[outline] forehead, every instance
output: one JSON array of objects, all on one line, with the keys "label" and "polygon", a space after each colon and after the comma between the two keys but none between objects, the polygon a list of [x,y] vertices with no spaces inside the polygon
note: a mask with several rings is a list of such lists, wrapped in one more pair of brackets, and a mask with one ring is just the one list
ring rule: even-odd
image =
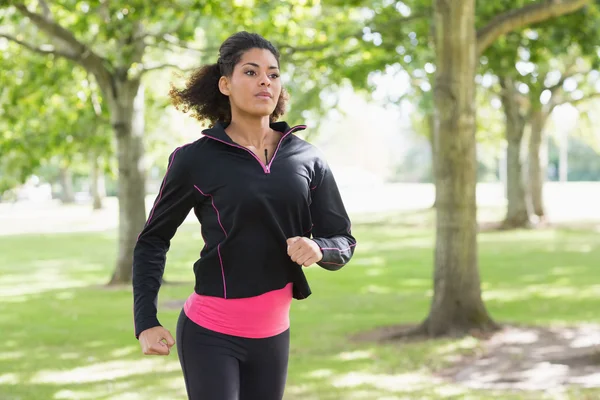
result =
[{"label": "forehead", "polygon": [[247,63],[253,63],[263,67],[278,66],[277,60],[271,51],[265,49],[253,48],[243,53],[240,59],[239,65],[243,65]]}]

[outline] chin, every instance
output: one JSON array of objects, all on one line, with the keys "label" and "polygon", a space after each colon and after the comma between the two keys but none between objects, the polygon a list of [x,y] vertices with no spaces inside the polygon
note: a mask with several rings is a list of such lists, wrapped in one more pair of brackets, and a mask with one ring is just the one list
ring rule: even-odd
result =
[{"label": "chin", "polygon": [[273,112],[275,109],[275,107],[257,107],[255,108],[247,111],[249,115],[250,114],[257,117],[262,117],[271,116]]}]

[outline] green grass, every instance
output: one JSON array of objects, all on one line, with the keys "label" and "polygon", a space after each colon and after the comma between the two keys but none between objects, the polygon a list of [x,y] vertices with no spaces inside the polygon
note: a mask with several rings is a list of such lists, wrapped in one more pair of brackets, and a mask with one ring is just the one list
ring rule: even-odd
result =
[{"label": "green grass", "polygon": [[[143,357],[132,331],[131,291],[127,288],[107,289],[101,286],[109,278],[115,255],[115,232],[82,234],[28,235],[0,238],[0,400],[92,399],[184,399],[184,387],[176,354],[166,357]],[[357,224],[354,228],[359,244],[353,262],[342,270],[334,273],[315,268],[306,270],[314,293],[308,300],[294,302],[292,310],[292,347],[286,399],[389,399],[536,399],[553,398],[543,393],[474,391],[446,382],[430,382],[431,372],[449,363],[452,356],[476,351],[478,343],[474,338],[384,345],[351,342],[348,338],[351,334],[381,326],[420,322],[427,312],[431,293],[433,232],[404,215],[386,219],[386,223]],[[483,233],[479,236],[481,277],[488,310],[498,322],[549,325],[555,323],[600,322],[598,303],[600,296],[600,246],[597,232],[558,230]],[[195,225],[184,225],[174,240],[169,254],[166,279],[188,283],[163,286],[160,296],[160,304],[182,302],[192,290],[192,264],[199,252],[201,241],[199,230]],[[159,306],[159,319],[173,334],[179,308]],[[572,388],[568,398],[600,398],[600,390],[581,391]]]}]

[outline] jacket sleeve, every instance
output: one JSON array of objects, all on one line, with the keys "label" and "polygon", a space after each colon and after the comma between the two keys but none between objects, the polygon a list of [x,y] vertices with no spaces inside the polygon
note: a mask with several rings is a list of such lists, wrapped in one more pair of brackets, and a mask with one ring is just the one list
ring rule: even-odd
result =
[{"label": "jacket sleeve", "polygon": [[323,259],[316,264],[326,269],[333,271],[338,270],[350,261],[353,255],[357,240],[351,235],[351,222],[348,216],[333,174],[326,161],[320,161],[321,166],[317,172],[318,180],[311,189],[312,195],[312,200],[310,208],[313,225],[312,234],[312,240],[318,244],[323,254]]},{"label": "jacket sleeve", "polygon": [[195,204],[195,196],[184,152],[179,147],[169,155],[168,166],[159,191],[144,227],[139,235],[134,249],[133,260],[133,293],[135,337],[139,338],[140,333],[149,328],[161,325],[157,318],[157,302],[158,292],[162,282],[166,259],[166,254],[169,249],[171,240]]}]

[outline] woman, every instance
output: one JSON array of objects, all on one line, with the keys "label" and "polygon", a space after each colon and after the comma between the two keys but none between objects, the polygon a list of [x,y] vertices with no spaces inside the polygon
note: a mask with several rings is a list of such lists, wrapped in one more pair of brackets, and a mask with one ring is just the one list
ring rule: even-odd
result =
[{"label": "woman", "polygon": [[227,39],[220,48],[218,63],[200,68],[181,90],[173,88],[170,93],[175,105],[194,112],[196,119],[211,121],[211,128],[203,131],[203,137],[172,152],[161,188],[134,251],[133,274],[135,332],[145,354],[168,355],[175,342],[169,332],[157,320],[157,297],[171,239],[192,208],[199,220],[205,244],[194,266],[195,288],[183,307],[177,325],[177,348],[189,398],[193,400],[280,400],[283,396],[287,373],[290,333],[289,311],[292,299],[306,299],[311,292],[302,268],[316,264],[328,270],[338,270],[351,259],[357,242],[351,233],[351,225],[332,173],[319,150],[293,134],[306,126],[289,127],[285,122],[275,122],[284,111],[287,97],[280,80],[279,53],[272,44],[257,34],[240,32]]}]

